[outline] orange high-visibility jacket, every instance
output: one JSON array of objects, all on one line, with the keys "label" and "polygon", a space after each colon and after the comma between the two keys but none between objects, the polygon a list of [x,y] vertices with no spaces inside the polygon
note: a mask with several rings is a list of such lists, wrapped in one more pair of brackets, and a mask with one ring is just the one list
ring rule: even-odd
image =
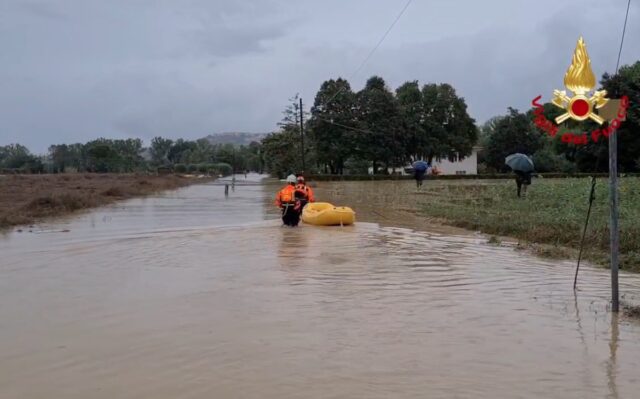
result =
[{"label": "orange high-visibility jacket", "polygon": [[315,202],[313,191],[310,187],[304,184],[299,183],[295,186],[297,190],[299,190],[305,193],[306,193],[307,198],[308,202]]},{"label": "orange high-visibility jacket", "polygon": [[279,207],[281,207],[283,203],[293,203],[295,200],[295,195],[296,187],[292,185],[287,185],[277,193],[276,198],[275,204]]}]

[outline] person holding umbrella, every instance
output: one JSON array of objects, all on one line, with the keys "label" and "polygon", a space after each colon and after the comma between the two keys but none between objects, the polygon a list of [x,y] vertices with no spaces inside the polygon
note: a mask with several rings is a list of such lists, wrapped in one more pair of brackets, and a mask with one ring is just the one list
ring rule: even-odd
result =
[{"label": "person holding umbrella", "polygon": [[527,186],[531,184],[531,179],[534,174],[534,164],[530,157],[521,153],[516,153],[510,155],[505,158],[505,164],[509,166],[514,171],[517,188],[517,196],[521,198],[521,190],[523,195],[526,196]]},{"label": "person holding umbrella", "polygon": [[424,178],[429,167],[429,164],[426,162],[421,160],[413,163],[412,166],[414,173],[414,179],[416,180],[417,188],[419,189],[422,185]]}]

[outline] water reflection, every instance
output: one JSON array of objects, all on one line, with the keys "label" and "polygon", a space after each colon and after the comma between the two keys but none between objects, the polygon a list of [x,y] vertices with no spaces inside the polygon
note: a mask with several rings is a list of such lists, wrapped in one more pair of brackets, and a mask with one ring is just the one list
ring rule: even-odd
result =
[{"label": "water reflection", "polygon": [[309,256],[309,235],[302,227],[296,228],[292,228],[284,225],[280,226],[278,234],[279,238],[278,253],[278,259],[281,265],[285,268],[294,268],[303,266],[304,259]]},{"label": "water reflection", "polygon": [[618,370],[617,361],[617,355],[619,335],[619,315],[616,313],[611,313],[611,336],[609,344],[609,359],[606,366],[607,374],[607,384],[610,391],[606,398],[619,399],[617,384],[616,382]]}]

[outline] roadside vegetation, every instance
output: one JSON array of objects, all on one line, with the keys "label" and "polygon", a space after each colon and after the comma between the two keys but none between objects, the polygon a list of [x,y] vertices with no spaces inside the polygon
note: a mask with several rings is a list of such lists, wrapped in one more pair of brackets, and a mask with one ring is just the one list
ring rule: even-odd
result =
[{"label": "roadside vegetation", "polygon": [[0,174],[19,174],[93,173],[169,172],[225,176],[246,170],[262,171],[262,159],[260,155],[260,144],[254,141],[248,145],[214,144],[208,139],[201,139],[194,141],[180,139],[174,140],[157,137],[150,141],[150,146],[145,148],[140,139],[110,139],[102,138],[84,143],[50,145],[46,155],[33,155],[29,149],[19,144],[0,145]]},{"label": "roadside vegetation", "polygon": [[[454,182],[425,185],[423,195],[419,195],[419,209],[423,214],[454,226],[476,230],[495,236],[509,236],[522,240],[526,243],[547,244],[538,248],[539,255],[564,257],[568,255],[566,248],[579,249],[587,209],[590,186],[590,178],[574,179],[535,179],[525,198],[519,199],[515,196],[515,183],[511,181],[485,181],[474,184],[458,184]],[[623,270],[640,271],[640,177],[627,177],[620,180],[620,265]],[[608,188],[606,179],[598,179],[591,217],[585,241],[585,258],[604,265],[608,264],[609,236],[609,221]]]},{"label": "roadside vegetation", "polygon": [[0,230],[19,225],[29,225],[48,217],[65,215],[76,211],[108,204],[123,199],[142,196],[161,191],[175,189],[193,183],[196,179],[172,175],[164,175],[156,176],[129,174],[58,174],[54,175],[10,175],[0,176]]}]

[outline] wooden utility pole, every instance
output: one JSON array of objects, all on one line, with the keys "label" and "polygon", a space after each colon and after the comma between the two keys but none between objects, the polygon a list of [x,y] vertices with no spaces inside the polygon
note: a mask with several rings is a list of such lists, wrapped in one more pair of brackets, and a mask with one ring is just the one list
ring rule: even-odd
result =
[{"label": "wooden utility pole", "polygon": [[612,302],[612,312],[619,312],[618,270],[619,268],[618,262],[619,242],[618,211],[618,201],[617,162],[617,132],[613,131],[609,136],[609,182],[610,216],[610,256],[611,278]]},{"label": "wooden utility pole", "polygon": [[302,162],[302,167],[304,173],[306,171],[305,162],[305,155],[304,142],[303,111],[303,107],[302,98],[299,99],[300,122],[300,134],[301,138]]}]

